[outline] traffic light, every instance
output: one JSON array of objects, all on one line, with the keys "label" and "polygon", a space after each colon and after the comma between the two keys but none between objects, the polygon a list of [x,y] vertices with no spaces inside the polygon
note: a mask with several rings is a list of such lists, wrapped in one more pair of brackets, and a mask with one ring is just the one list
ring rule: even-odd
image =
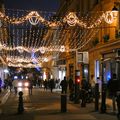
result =
[{"label": "traffic light", "polygon": [[80,83],[80,79],[78,77],[76,81],[78,83]]},{"label": "traffic light", "polygon": [[74,71],[76,72],[75,75],[75,83],[78,84],[80,83],[80,71],[78,70]]},{"label": "traffic light", "polygon": [[81,71],[77,70],[75,72],[75,94],[74,103],[79,103],[79,89],[80,85],[79,87],[80,83],[80,72]]}]

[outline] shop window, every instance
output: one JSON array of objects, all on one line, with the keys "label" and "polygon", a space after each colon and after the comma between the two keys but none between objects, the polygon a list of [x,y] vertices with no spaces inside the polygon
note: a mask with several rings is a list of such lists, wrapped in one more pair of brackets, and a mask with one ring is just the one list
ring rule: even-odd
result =
[{"label": "shop window", "polygon": [[120,57],[120,49],[118,49],[117,52],[117,57]]},{"label": "shop window", "polygon": [[100,63],[97,59],[95,62],[95,79],[98,79],[96,78],[100,76]]}]

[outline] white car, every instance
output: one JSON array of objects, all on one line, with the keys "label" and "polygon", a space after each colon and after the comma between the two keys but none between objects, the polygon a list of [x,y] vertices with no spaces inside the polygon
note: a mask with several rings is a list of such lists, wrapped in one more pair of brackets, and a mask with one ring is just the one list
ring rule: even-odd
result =
[{"label": "white car", "polygon": [[29,83],[28,80],[18,80],[18,82],[17,86],[23,88],[28,88],[29,87]]}]

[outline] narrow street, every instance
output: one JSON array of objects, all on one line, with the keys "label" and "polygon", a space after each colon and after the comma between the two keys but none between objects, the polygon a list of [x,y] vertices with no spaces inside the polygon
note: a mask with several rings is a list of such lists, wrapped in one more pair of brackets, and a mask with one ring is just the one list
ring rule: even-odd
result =
[{"label": "narrow street", "polygon": [[69,101],[69,98],[67,101],[67,112],[63,113],[61,111],[61,95],[59,90],[59,92],[55,90],[54,90],[52,94],[49,90],[45,91],[43,89],[35,88],[33,90],[33,94],[31,95],[29,95],[27,90],[24,90],[23,98],[24,102],[24,111],[22,114],[18,114],[18,100],[19,96],[14,94],[15,93],[11,93],[9,98],[7,102],[2,106],[2,114],[0,114],[0,120],[42,120],[64,120],[99,120],[103,120],[104,117],[104,120],[117,120],[117,119],[116,115],[108,114],[101,114],[98,112],[94,112],[94,104],[92,103],[87,104],[85,108],[81,108],[80,105],[81,104],[74,104],[74,103]]}]

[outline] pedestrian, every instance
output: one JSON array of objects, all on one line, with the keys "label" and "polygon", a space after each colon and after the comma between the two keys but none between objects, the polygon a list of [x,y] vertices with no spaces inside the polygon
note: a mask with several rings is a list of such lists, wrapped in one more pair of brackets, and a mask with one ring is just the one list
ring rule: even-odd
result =
[{"label": "pedestrian", "polygon": [[53,88],[55,88],[55,84],[54,79],[51,79],[49,82],[49,86],[52,94],[53,91]]},{"label": "pedestrian", "polygon": [[113,112],[117,111],[116,110],[116,102],[117,92],[119,89],[119,82],[115,73],[114,73],[112,77],[113,78],[109,80],[107,84],[108,94],[109,92],[109,97],[112,98]]},{"label": "pedestrian", "polygon": [[30,78],[29,82],[29,86],[28,88],[29,90],[29,94],[32,95],[33,83],[33,82]]},{"label": "pedestrian", "polygon": [[95,94],[95,85],[96,83],[94,75],[92,73],[90,82],[92,91],[93,97]]},{"label": "pedestrian", "polygon": [[10,92],[12,91],[12,80],[10,78],[8,84]]},{"label": "pedestrian", "polygon": [[13,80],[12,84],[14,88],[15,94],[17,94],[18,81],[19,80]]},{"label": "pedestrian", "polygon": [[47,90],[48,86],[48,81],[45,79],[43,83],[44,85],[44,90]]},{"label": "pedestrian", "polygon": [[67,93],[67,86],[68,84],[65,76],[64,78],[61,82],[60,84],[62,88],[61,94],[62,93]]},{"label": "pedestrian", "polygon": [[0,94],[2,91],[2,79],[0,77]]}]

